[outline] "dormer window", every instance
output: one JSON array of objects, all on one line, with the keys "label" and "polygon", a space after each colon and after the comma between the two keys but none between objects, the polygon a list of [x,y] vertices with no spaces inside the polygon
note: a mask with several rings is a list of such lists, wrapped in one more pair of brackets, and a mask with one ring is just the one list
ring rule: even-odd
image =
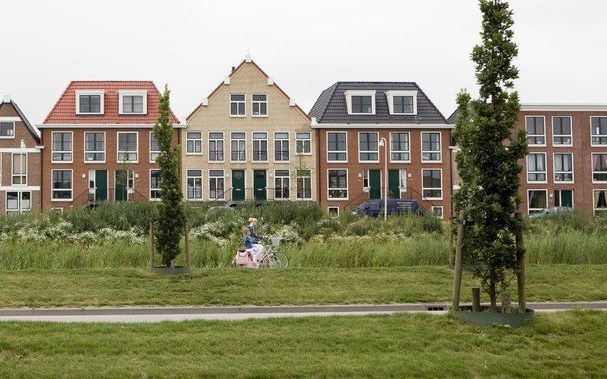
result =
[{"label": "dormer window", "polygon": [[389,109],[391,115],[417,115],[417,90],[410,90],[408,91],[387,91],[386,93]]},{"label": "dormer window", "polygon": [[76,113],[82,115],[99,115],[103,114],[104,106],[104,91],[76,91]]},{"label": "dormer window", "polygon": [[362,115],[367,114],[371,115],[375,114],[375,91],[347,91],[345,92],[347,103],[348,113],[354,115]]},{"label": "dormer window", "polygon": [[147,113],[147,91],[119,91],[119,113],[126,115],[142,115]]}]

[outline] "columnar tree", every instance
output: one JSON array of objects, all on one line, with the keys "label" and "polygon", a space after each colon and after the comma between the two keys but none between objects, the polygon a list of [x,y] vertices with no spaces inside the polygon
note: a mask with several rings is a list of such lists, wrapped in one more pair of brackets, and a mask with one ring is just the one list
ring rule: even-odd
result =
[{"label": "columnar tree", "polygon": [[516,216],[520,168],[518,161],[527,155],[527,139],[524,131],[514,132],[514,124],[520,109],[519,97],[514,89],[514,80],[518,78],[518,71],[512,62],[519,52],[513,40],[513,18],[507,2],[502,0],[480,0],[482,15],[482,43],[473,48],[472,59],[476,65],[476,78],[480,87],[478,99],[473,100],[466,91],[460,92],[457,99],[460,113],[456,122],[455,135],[460,149],[456,159],[462,183],[454,198],[456,210],[465,210],[466,231],[463,241],[463,260],[480,280],[491,301],[491,310],[495,311],[498,292],[508,286],[509,273],[517,272],[517,257],[523,253],[516,244],[516,235],[521,222]]},{"label": "columnar tree", "polygon": [[185,215],[180,184],[179,174],[180,146],[172,144],[174,131],[170,118],[170,92],[166,85],[158,106],[159,116],[154,128],[153,132],[158,142],[160,153],[156,160],[160,167],[160,176],[161,202],[159,206],[159,217],[156,238],[157,250],[161,253],[163,265],[169,266],[180,252],[179,244],[183,229]]}]

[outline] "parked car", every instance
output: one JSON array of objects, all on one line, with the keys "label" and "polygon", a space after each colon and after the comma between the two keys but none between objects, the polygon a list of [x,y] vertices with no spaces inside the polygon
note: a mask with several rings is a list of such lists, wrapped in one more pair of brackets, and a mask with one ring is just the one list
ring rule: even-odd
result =
[{"label": "parked car", "polygon": [[[398,199],[388,199],[387,203],[388,205],[388,209],[387,214],[390,215],[413,214],[422,214],[426,211],[418,204],[416,200]],[[352,215],[361,215],[373,217],[384,215],[384,199],[373,199],[361,204],[356,210],[352,211]]]},{"label": "parked car", "polygon": [[538,212],[530,214],[530,216],[528,217],[535,218],[546,218],[560,216],[564,216],[569,215],[573,212],[572,208],[568,207],[548,207]]}]

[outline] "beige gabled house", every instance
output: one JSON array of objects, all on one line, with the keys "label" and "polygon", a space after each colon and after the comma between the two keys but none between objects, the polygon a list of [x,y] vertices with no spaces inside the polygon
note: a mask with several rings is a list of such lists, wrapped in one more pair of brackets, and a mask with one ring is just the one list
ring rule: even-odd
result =
[{"label": "beige gabled house", "polygon": [[194,110],[187,119],[187,127],[182,139],[182,179],[185,199],[189,201],[220,201],[230,203],[245,201],[317,201],[317,170],[315,149],[316,141],[308,115],[256,64],[248,57]]}]

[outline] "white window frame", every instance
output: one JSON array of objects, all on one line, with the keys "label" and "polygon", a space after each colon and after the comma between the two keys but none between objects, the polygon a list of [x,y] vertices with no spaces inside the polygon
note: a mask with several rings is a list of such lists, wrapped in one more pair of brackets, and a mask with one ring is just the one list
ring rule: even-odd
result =
[{"label": "white window frame", "polygon": [[[104,115],[104,100],[105,90],[76,90],[75,93],[76,99],[75,104],[76,102],[76,115]],[[81,112],[80,107],[80,95],[87,96],[96,96],[96,95],[100,96],[100,112]]]},{"label": "white window frame", "polygon": [[[55,131],[51,132],[51,163],[73,163],[74,153],[73,155],[74,147],[74,139],[73,132],[71,131]],[[54,148],[54,137],[56,134],[60,134],[61,133],[67,133],[71,135],[71,150],[67,150],[55,151]],[[69,160],[54,160],[54,153],[65,154],[69,153],[71,157],[71,159]]]},{"label": "white window frame", "polygon": [[[379,147],[380,139],[379,132],[372,132],[364,131],[362,132],[358,132],[358,163],[364,163],[362,164],[371,163],[379,163]],[[360,147],[361,141],[361,134],[373,134],[377,135],[377,149],[376,151],[370,150],[361,150],[361,145]],[[362,160],[360,156],[364,153],[376,153],[377,155],[377,160]],[[346,150],[347,148],[347,140],[346,142]]]},{"label": "white window frame", "polygon": [[[376,115],[376,90],[349,90],[345,92],[348,114],[351,115]],[[353,113],[353,107],[352,98],[355,96],[371,96],[371,113]]]},{"label": "white window frame", "polygon": [[607,187],[606,189],[602,189],[598,188],[599,189],[594,189],[592,190],[593,194],[592,196],[593,206],[593,214],[597,215],[597,212],[607,212],[607,208],[603,209],[596,208],[597,201],[596,197],[595,197],[598,192],[607,192]]},{"label": "white window frame", "polygon": [[[389,111],[391,115],[417,115],[417,100],[418,90],[399,90],[395,91],[385,91],[388,103]],[[394,105],[394,98],[397,97],[403,97],[401,96],[408,97],[413,97],[413,113],[405,112],[395,112]]]},{"label": "white window frame", "polygon": [[[51,173],[50,177],[51,187],[50,185],[51,191],[51,201],[54,202],[68,202],[73,200],[74,182],[74,178],[73,169],[51,169]],[[71,187],[68,189],[54,189],[53,186],[53,173],[56,171],[69,171],[71,174]],[[58,191],[65,192],[70,191],[70,196],[69,198],[65,198],[55,199],[53,196],[54,192],[60,192]]]},{"label": "white window frame", "polygon": [[603,181],[604,180],[596,180],[594,179],[594,175],[595,173],[602,174],[607,174],[607,171],[595,171],[594,168],[594,156],[597,155],[607,155],[607,152],[592,152],[591,155],[590,159],[590,163],[592,179],[592,183],[600,184],[605,183],[607,183],[607,180]]},{"label": "white window frame", "polygon": [[149,162],[152,163],[156,163],[156,159],[158,158],[153,158],[153,155],[156,154],[159,156],[161,151],[160,152],[160,146],[158,146],[158,148],[159,150],[152,150],[152,142],[155,135],[153,131],[150,131],[149,136]]},{"label": "white window frame", "polygon": [[[296,199],[299,200],[311,200],[312,198],[312,193],[313,189],[312,182],[312,174],[310,169],[305,169],[303,170],[299,169],[301,170],[296,170],[296,176],[295,174],[296,180]],[[299,180],[302,179],[308,179],[310,184],[310,196],[308,197],[301,197],[300,198],[298,188],[299,190]],[[298,171],[309,171],[309,175],[299,175]],[[305,194],[305,191],[301,191],[304,192]]]},{"label": "white window frame", "polygon": [[[117,163],[139,163],[139,132],[137,131],[131,131],[127,132],[117,132],[116,145],[116,155]],[[126,154],[129,156],[134,153],[130,151],[121,151],[119,146],[120,142],[120,135],[122,135],[123,134],[135,134],[136,136],[136,149],[134,155],[135,153],[136,160],[130,160],[126,161],[120,159],[120,155],[121,153]]]},{"label": "white window frame", "polygon": [[[548,190],[546,189],[528,189],[527,192],[527,202],[528,214],[532,214],[532,211],[536,211],[538,212],[543,210],[544,209],[548,208]],[[530,194],[532,191],[535,192],[544,192],[546,201],[545,208],[531,208],[530,199]]]},{"label": "white window frame", "polygon": [[[444,217],[444,208],[441,204],[441,206],[431,206],[431,211],[433,215],[434,216],[440,219],[443,219]],[[435,214],[435,210],[439,210],[440,208],[440,216],[438,216]]]},{"label": "white window frame", "polygon": [[[246,109],[247,95],[243,93],[230,93],[229,95],[228,93],[229,103],[229,107],[228,111],[230,115],[230,117],[238,118],[242,118],[246,117]],[[244,113],[242,114],[232,114],[232,105],[233,103],[240,104],[244,107]],[[233,101],[232,98],[233,95],[241,96],[240,95],[244,96],[244,97],[243,101]],[[241,108],[237,105],[237,110]]]},{"label": "white window frame", "polygon": [[[160,175],[160,169],[150,169],[149,172],[149,200],[152,201],[161,201],[161,190],[160,186],[156,187],[152,187],[152,173],[157,171]],[[153,197],[152,195],[153,191],[157,191],[158,193],[158,197]],[[159,179],[159,183],[160,185],[160,181]]]},{"label": "white window frame", "polygon": [[[5,214],[20,214],[27,213],[31,212],[32,207],[33,195],[32,191],[11,190],[7,190],[5,193]],[[17,193],[17,201],[18,207],[15,209],[10,209],[9,211],[8,204],[8,193]],[[29,208],[25,208],[22,206],[23,200],[23,193],[28,193],[30,197],[29,202]]]},{"label": "white window frame", "polygon": [[[252,162],[259,163],[267,163],[269,160],[269,156],[271,155],[270,146],[269,133],[265,131],[254,131],[251,133],[252,145],[252,151],[253,157]],[[256,158],[255,153],[255,146],[257,141],[260,146],[262,141],[266,141],[266,159],[264,160],[260,160],[254,158]],[[265,138],[255,138],[255,133],[265,133]]]},{"label": "white window frame", "polygon": [[[116,201],[117,195],[117,184],[118,180],[117,176],[119,171],[126,171],[127,178],[126,183],[127,199],[123,201],[128,201],[128,196],[134,192],[135,184],[135,171],[132,169],[126,169],[120,168],[115,170],[114,171],[114,201]],[[151,176],[150,178],[150,186],[151,184]],[[91,170],[94,171],[96,170]]]},{"label": "white window frame", "polygon": [[[393,163],[411,163],[411,133],[409,132],[400,131],[398,132],[390,132],[390,162]],[[392,149],[393,135],[395,135],[396,134],[406,134],[408,139],[408,150],[394,150]],[[392,157],[392,153],[396,153],[400,154],[405,153],[408,155],[409,159],[407,160],[394,160]]]},{"label": "white window frame", "polygon": [[[203,132],[201,131],[186,131],[186,155],[203,155]],[[200,138],[190,138],[188,137],[190,133],[200,133]],[[191,140],[194,148],[194,152],[189,152],[188,149],[188,142],[190,142]],[[200,152],[195,152],[196,148],[196,142],[199,142]]]},{"label": "white window frame", "polygon": [[[308,156],[312,155],[312,132],[295,132],[296,136],[296,155],[302,155]],[[300,138],[299,134],[308,134],[308,138]],[[305,142],[309,142],[309,148],[306,152],[305,146]],[[302,152],[300,152],[300,148],[299,150],[300,144],[302,147]]]},{"label": "white window frame", "polygon": [[[399,187],[400,193],[406,193],[407,191],[407,181],[408,183],[407,170],[405,169],[399,169]],[[441,182],[442,184],[442,179]]]},{"label": "white window frame", "polygon": [[[442,141],[442,131],[425,131],[420,133],[421,153],[421,159],[422,163],[442,163],[442,156],[443,158],[442,150],[443,146]],[[423,143],[424,145],[423,138],[425,134],[439,134],[439,141],[438,139],[439,144],[438,151],[432,150],[424,150]],[[424,153],[433,154],[438,153],[440,159],[436,160],[432,160],[424,159]]]},{"label": "white window frame", "polygon": [[[106,152],[107,140],[107,136],[105,131],[85,131],[84,134],[83,148],[84,158],[84,162],[87,164],[102,163],[106,163]],[[93,133],[102,133],[103,135],[103,144],[104,150],[102,151],[88,151],[86,150],[87,146],[87,135]],[[90,161],[86,159],[87,153],[96,154],[102,153],[103,155],[104,160],[92,160]]]},{"label": "white window frame", "polygon": [[[350,192],[349,191],[349,170],[346,168],[330,168],[328,169],[327,170],[327,199],[331,201],[348,201]],[[346,173],[346,188],[345,186],[346,193],[346,197],[344,198],[334,198],[330,196],[330,191],[333,190],[344,190],[344,188],[332,188],[330,187],[329,172],[332,171],[345,171]]]},{"label": "white window frame", "polygon": [[[552,116],[551,118],[552,136],[552,145],[556,147],[572,147],[573,145],[573,120],[572,116]],[[570,127],[570,133],[569,135],[563,134],[555,134],[554,131],[554,120],[557,118],[567,118],[569,119]],[[572,143],[568,144],[560,144],[555,142],[555,138],[559,138],[562,137],[569,137]]]},{"label": "white window frame", "polygon": [[[19,187],[23,186],[27,186],[28,178],[28,153],[11,153],[11,185]],[[25,162],[22,161],[22,166],[24,162],[24,172],[18,173],[16,175],[14,164],[15,154],[25,158]],[[25,183],[20,183],[16,184],[14,180],[15,177],[20,177],[21,179],[25,178]]]},{"label": "white window frame", "polygon": [[[443,200],[444,194],[444,190],[443,169],[441,168],[424,168],[422,169],[421,170],[421,179],[422,191],[421,195],[423,200]],[[440,188],[436,187],[424,187],[424,183],[423,181],[424,175],[424,171],[440,171],[440,175],[441,187],[440,185],[441,196],[439,197],[428,197],[424,196],[424,192],[426,189],[429,190],[436,190]]]},{"label": "white window frame", "polygon": [[[544,152],[529,152],[529,153],[525,159],[526,174],[526,182],[530,184],[543,184],[547,183],[548,173],[548,169],[547,154]],[[530,171],[529,166],[529,156],[531,156],[532,155],[543,155],[544,157],[544,171]],[[529,174],[541,174],[539,173],[544,173],[545,180],[541,181],[533,181],[529,180]]]},{"label": "white window frame", "polygon": [[[119,115],[145,115],[148,113],[147,100],[147,96],[148,94],[146,90],[121,90],[118,92],[119,96]],[[125,96],[142,96],[142,112],[124,112],[124,105],[123,101]]]},{"label": "white window frame", "polygon": [[[224,163],[225,161],[226,150],[225,141],[225,133],[222,131],[209,131],[207,135],[208,151],[208,161],[211,163]],[[219,160],[212,160],[211,157],[212,152],[211,147],[211,142],[215,142],[215,150],[216,154],[219,150],[217,150],[217,142],[221,140],[221,144],[222,148],[221,150],[223,159]],[[221,139],[213,138],[211,138],[211,134],[215,134],[213,133],[221,133],[222,137]]]},{"label": "white window frame", "polygon": [[571,191],[572,195],[572,204],[571,209],[575,208],[575,192],[573,188],[568,188],[562,189],[558,188],[553,190],[554,199],[555,205],[556,207],[556,200],[557,198],[556,194],[558,191],[559,195],[559,204],[558,206],[562,207],[562,199],[561,201],[562,194],[561,196],[562,191]]},{"label": "white window frame", "polygon": [[[251,96],[251,117],[256,118],[263,118],[268,117],[269,111],[269,105],[268,96],[267,94],[257,93],[253,93]],[[258,105],[261,109],[261,104],[265,104],[266,106],[266,113],[264,114],[257,114],[257,116],[254,112],[255,106]],[[265,96],[265,101],[261,101],[253,100],[254,96]],[[246,112],[246,107],[245,109],[245,114]]]},{"label": "white window frame", "polygon": [[[288,201],[291,197],[291,183],[290,170],[288,169],[275,169],[273,175],[274,173],[274,200],[279,201]],[[276,197],[276,180],[280,178],[281,184],[281,189],[284,184],[284,181],[286,178],[288,195],[287,197]],[[278,175],[277,172],[280,171],[287,171],[287,175]]]},{"label": "white window frame", "polygon": [[[189,201],[204,201],[204,178],[203,169],[201,168],[189,168],[187,169],[186,170],[186,181],[185,185],[186,193],[186,200]],[[190,197],[189,194],[189,186],[188,182],[190,178],[195,179],[200,179],[200,197]],[[189,174],[189,171],[200,171],[200,176],[194,176]]]},{"label": "white window frame", "polygon": [[[525,116],[525,131],[527,134],[528,141],[530,137],[540,137],[540,136],[544,138],[544,143],[542,144],[533,144],[529,143],[528,146],[531,147],[545,147],[547,142],[546,134],[546,117],[543,115],[529,115]],[[527,120],[530,118],[541,118],[543,119],[544,129],[544,133],[543,135],[537,134],[532,135],[527,133]]]},{"label": "white window frame", "polygon": [[[327,163],[347,163],[348,161],[348,133],[344,131],[327,131],[325,136],[326,138],[326,149],[327,153],[326,160],[327,158]],[[329,150],[329,134],[343,134],[346,136],[345,141],[345,150]],[[332,152],[339,153],[345,153],[345,159],[343,160],[330,160],[328,155]]]},{"label": "white window frame", "polygon": [[[554,152],[553,155],[553,182],[556,184],[571,184],[575,182],[575,177],[574,170],[575,172],[574,159],[574,154],[571,152]],[[556,171],[556,156],[558,155],[570,155],[571,157],[571,171]],[[564,174],[566,174],[571,173],[572,179],[569,181],[558,181],[556,178],[557,173]]]},{"label": "white window frame", "polygon": [[0,123],[11,124],[12,124],[12,131],[10,135],[6,136],[1,136],[0,134],[0,139],[15,139],[16,123],[14,120],[10,119],[7,120],[7,119],[0,117]]},{"label": "white window frame", "polygon": [[[273,153],[272,155],[275,163],[290,163],[291,150],[290,143],[290,133],[287,131],[275,131],[277,132],[273,132]],[[276,142],[279,142],[280,140],[281,146],[281,152],[283,151],[282,146],[285,141],[286,141],[288,153],[287,156],[288,160],[277,160],[276,157],[276,153],[277,151],[276,146]],[[285,138],[277,138],[276,135],[278,134],[285,134],[288,136]]]},{"label": "white window frame", "polygon": [[336,206],[327,206],[327,214],[331,215],[331,211],[334,210],[336,210],[335,216],[339,216],[340,212],[340,207]]},{"label": "white window frame", "polygon": [[605,134],[594,135],[592,130],[593,126],[592,127],[592,122],[594,118],[607,118],[607,115],[603,116],[590,116],[590,133],[591,143],[591,147],[606,147],[607,145],[607,144],[597,144],[593,142],[594,137],[605,138],[607,138],[607,135]]},{"label": "white window frame", "polygon": [[[209,201],[222,201],[225,199],[226,187],[226,175],[225,170],[221,169],[209,169],[208,172],[209,188],[208,192],[209,196]],[[219,179],[220,177],[223,181],[223,192],[221,193],[221,197],[211,198],[212,187],[213,189],[214,187],[216,192],[217,190],[217,185],[213,186],[211,184],[211,180],[214,179]],[[213,176],[211,175],[211,171],[220,171],[222,172],[222,176]]]},{"label": "white window frame", "polygon": [[[247,133],[244,131],[232,131],[234,132],[230,132],[230,162],[233,163],[243,163],[247,161]],[[235,160],[233,158],[233,142],[237,142],[239,149],[241,143],[244,142],[244,159],[240,160],[241,159]],[[244,134],[244,138],[234,138],[234,133],[240,133]],[[241,150],[237,150],[238,156],[240,151]]]}]

